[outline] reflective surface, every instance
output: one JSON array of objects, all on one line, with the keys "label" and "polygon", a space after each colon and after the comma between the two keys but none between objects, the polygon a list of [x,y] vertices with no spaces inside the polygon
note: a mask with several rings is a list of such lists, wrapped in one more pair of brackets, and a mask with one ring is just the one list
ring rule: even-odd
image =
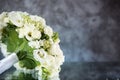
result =
[{"label": "reflective surface", "polygon": [[[118,62],[99,62],[101,63],[95,62],[87,62],[83,63],[64,63],[63,67],[62,65],[62,71],[61,69],[60,76],[61,80],[120,80],[120,63]],[[16,69],[12,67],[12,68],[7,71],[1,75],[0,76],[0,80],[6,79],[7,80],[24,80],[28,79],[31,80],[35,80],[32,76],[32,74],[25,74],[21,72],[14,70]],[[15,76],[16,75],[18,76]]]}]

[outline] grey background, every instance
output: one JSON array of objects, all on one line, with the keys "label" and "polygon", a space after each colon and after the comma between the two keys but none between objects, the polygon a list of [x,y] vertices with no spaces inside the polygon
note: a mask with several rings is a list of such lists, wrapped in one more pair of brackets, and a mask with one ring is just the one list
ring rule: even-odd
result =
[{"label": "grey background", "polygon": [[86,62],[95,61],[119,61],[120,55],[120,21],[119,23],[120,17],[120,1],[118,0],[0,0],[0,13],[2,13],[4,11],[25,11],[31,14],[33,14],[41,16],[45,18],[48,25],[50,25],[54,30],[55,31],[59,32],[60,36],[61,42],[60,44],[65,56],[66,62],[81,62],[88,61]]}]

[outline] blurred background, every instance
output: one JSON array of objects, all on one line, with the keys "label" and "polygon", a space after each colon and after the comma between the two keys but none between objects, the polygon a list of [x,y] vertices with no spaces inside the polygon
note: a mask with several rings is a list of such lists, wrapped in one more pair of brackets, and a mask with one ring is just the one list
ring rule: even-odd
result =
[{"label": "blurred background", "polygon": [[[62,67],[62,71],[60,72],[60,76],[61,80],[119,80],[120,78],[120,62],[119,64],[120,56],[120,21],[120,0],[0,0],[0,13],[4,12],[5,11],[25,11],[31,14],[41,16],[46,19],[47,25],[50,25],[54,30],[54,31],[58,32],[61,40],[60,44],[65,56],[65,61],[66,61]],[[12,74],[12,72],[16,69],[12,68],[10,70],[0,76],[0,79],[4,79],[7,73]],[[0,53],[0,59],[4,57]]]},{"label": "blurred background", "polygon": [[4,11],[25,11],[31,14],[41,16],[46,19],[47,24],[51,26],[54,30],[55,31],[59,32],[60,40],[61,38],[61,42],[60,44],[65,56],[66,62],[84,62],[99,61],[97,62],[106,61],[119,61],[120,59],[120,53],[119,55],[120,49],[120,21],[119,23],[120,17],[120,1],[118,0],[0,0],[0,13],[2,13]]}]

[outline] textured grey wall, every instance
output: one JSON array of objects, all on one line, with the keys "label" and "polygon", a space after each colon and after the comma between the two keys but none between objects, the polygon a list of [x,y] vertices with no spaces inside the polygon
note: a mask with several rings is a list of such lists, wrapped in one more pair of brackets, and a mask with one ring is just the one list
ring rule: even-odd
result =
[{"label": "textured grey wall", "polygon": [[61,47],[66,57],[66,61],[70,62],[79,61],[115,61],[119,60],[120,56],[119,52],[120,52],[120,27],[119,19],[120,21],[120,1],[118,0],[0,0],[0,13],[4,11],[14,11],[16,10],[30,12],[28,13],[39,15],[45,18],[47,22],[47,24],[51,26],[54,30],[59,32],[61,40]]}]

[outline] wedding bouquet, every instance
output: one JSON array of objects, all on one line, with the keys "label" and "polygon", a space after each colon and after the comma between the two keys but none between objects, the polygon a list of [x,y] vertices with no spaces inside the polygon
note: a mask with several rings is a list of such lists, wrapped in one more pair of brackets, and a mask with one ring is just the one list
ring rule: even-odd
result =
[{"label": "wedding bouquet", "polygon": [[[60,41],[57,32],[53,32],[53,29],[49,26],[48,26],[43,18],[36,15],[31,15],[25,12],[15,11],[11,11],[13,12],[4,12],[1,14],[0,15],[0,43],[1,51],[5,57],[6,57],[12,54],[15,54],[17,57],[18,62],[13,65],[19,70],[23,70],[25,72],[29,72],[36,71],[38,75],[38,79],[41,80],[59,80],[59,77],[60,67],[63,63],[64,62],[64,58],[62,50],[60,48],[59,43]],[[12,59],[7,61],[7,63],[10,63],[14,58]],[[4,67],[6,67],[5,65]]]}]

